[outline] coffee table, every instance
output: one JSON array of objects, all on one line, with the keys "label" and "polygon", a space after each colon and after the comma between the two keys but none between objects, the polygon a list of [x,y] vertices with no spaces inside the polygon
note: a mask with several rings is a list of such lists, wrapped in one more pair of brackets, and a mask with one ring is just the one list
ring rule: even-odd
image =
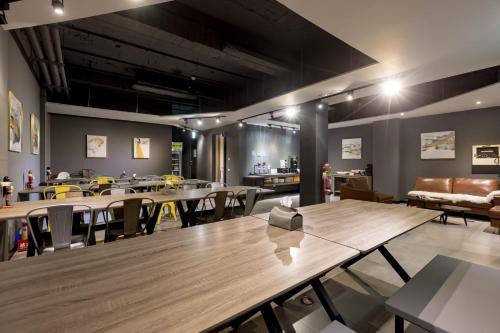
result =
[{"label": "coffee table", "polygon": [[467,226],[466,212],[470,212],[471,210],[470,208],[457,206],[449,205],[442,205],[441,208],[444,212],[443,219],[442,219],[444,224],[448,223],[447,222],[449,212],[458,213],[462,215],[465,225]]},{"label": "coffee table", "polygon": [[[407,196],[407,206],[409,206],[410,200],[415,201],[421,202],[424,209],[430,209],[444,211],[443,208],[443,204],[447,203],[450,201],[444,199],[432,197],[414,196]],[[445,217],[446,211],[445,214],[441,215],[439,220],[445,224],[446,224],[445,219]],[[434,206],[429,207],[429,204],[433,204]]]}]

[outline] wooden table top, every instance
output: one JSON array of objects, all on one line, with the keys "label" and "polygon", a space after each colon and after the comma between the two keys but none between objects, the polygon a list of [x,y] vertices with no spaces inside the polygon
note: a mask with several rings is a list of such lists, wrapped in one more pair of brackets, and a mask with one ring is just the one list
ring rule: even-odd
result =
[{"label": "wooden table top", "polygon": [[[443,212],[399,205],[392,205],[372,202],[353,200],[343,200],[332,203],[322,204],[300,207],[299,211],[303,216],[303,232],[323,238],[358,250],[362,252],[367,252],[394,238],[419,226],[441,215]],[[254,215],[267,221],[269,213]]]},{"label": "wooden table top", "polygon": [[482,332],[499,332],[500,320],[498,302],[500,298],[500,270],[463,261],[454,258],[438,255],[418,273],[405,285],[386,301],[386,308],[393,313],[431,332],[450,332],[459,333]]},{"label": "wooden table top", "polygon": [[15,261],[0,263],[0,331],[5,332],[154,332],[201,332],[213,329],[250,310],[254,309],[299,285],[323,274],[347,260],[360,254],[356,250],[297,231],[289,231],[269,226],[266,221],[251,216],[190,228],[157,233],[152,235]]},{"label": "wooden table top", "polygon": [[[24,218],[27,213],[33,209],[53,205],[60,205],[64,204],[71,205],[88,205],[94,210],[104,210],[112,201],[134,198],[147,198],[151,199],[156,203],[160,203],[174,201],[198,200],[203,198],[209,193],[226,190],[232,191],[236,194],[240,191],[255,188],[246,186],[234,186],[222,188],[205,188],[189,190],[170,190],[159,192],[151,192],[127,194],[86,197],[72,197],[63,199],[41,200],[14,202],[12,208],[4,208],[0,209],[0,221],[4,221],[10,219]],[[264,193],[270,193],[274,191],[265,189],[258,189]],[[76,206],[75,213],[84,209]],[[45,215],[42,210],[39,215]]]}]

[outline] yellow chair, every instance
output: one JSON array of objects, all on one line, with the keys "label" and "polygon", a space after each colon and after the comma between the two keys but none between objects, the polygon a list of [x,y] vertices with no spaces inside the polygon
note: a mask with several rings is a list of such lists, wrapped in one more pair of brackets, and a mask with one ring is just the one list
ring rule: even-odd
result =
[{"label": "yellow chair", "polygon": [[[164,175],[162,178],[165,184],[157,186],[156,192],[160,190],[160,186],[163,188],[167,187],[167,185],[174,190],[179,190],[181,182],[184,178],[180,176],[172,175]],[[159,216],[158,214],[157,224],[160,224],[162,218],[165,216],[164,211],[165,208],[168,207],[169,215],[173,217],[177,223],[177,218],[175,202],[166,202],[161,205]]]},{"label": "yellow chair", "polygon": [[[67,197],[67,193],[73,191],[80,191],[82,190],[79,186],[75,185],[56,185],[54,186],[49,186],[44,188],[43,192],[43,196],[44,200],[50,199],[49,198],[48,193],[55,193],[55,199],[63,199]],[[50,196],[50,198],[54,198],[54,196]]]},{"label": "yellow chair", "polygon": [[108,183],[114,184],[116,183],[115,179],[112,177],[105,176],[101,176],[94,179],[89,183],[92,184],[96,184],[100,185],[105,184],[110,184]]}]

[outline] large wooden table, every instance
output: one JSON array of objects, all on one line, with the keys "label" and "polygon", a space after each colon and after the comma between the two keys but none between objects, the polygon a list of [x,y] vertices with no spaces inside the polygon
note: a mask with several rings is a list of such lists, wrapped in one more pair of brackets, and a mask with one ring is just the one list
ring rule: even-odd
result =
[{"label": "large wooden table", "polygon": [[227,324],[253,311],[261,310],[270,330],[279,332],[279,326],[269,304],[273,299],[309,281],[322,301],[327,296],[318,278],[343,262],[358,255],[357,250],[297,231],[289,231],[269,226],[266,221],[253,217],[245,217],[186,229],[172,230],[147,236],[11,262],[0,263],[0,332],[180,332],[204,332]]},{"label": "large wooden table", "polygon": [[[117,183],[113,185],[123,189],[130,188],[142,191],[159,186],[163,186],[166,182],[163,180],[142,180],[144,181],[131,182],[121,182],[117,181]],[[26,189],[18,192],[18,196],[20,201],[25,201],[29,200],[31,194],[35,194],[41,196],[44,192],[44,190],[49,186],[39,186],[31,189]],[[189,185],[201,187],[209,183],[209,181],[197,179],[187,179],[180,182],[181,185]],[[93,186],[98,186],[95,184],[77,184],[76,186],[80,187],[83,190],[89,190]]]},{"label": "large wooden table", "polygon": [[[299,213],[303,214],[303,232],[356,249],[362,254],[342,267],[348,267],[372,252],[378,249],[405,282],[409,280],[409,276],[385,247],[384,244],[397,237],[423,224],[440,216],[443,212],[399,205],[392,205],[372,202],[353,200],[342,200],[337,202],[307,206],[298,208]],[[268,219],[269,213],[254,215],[259,218]]]}]

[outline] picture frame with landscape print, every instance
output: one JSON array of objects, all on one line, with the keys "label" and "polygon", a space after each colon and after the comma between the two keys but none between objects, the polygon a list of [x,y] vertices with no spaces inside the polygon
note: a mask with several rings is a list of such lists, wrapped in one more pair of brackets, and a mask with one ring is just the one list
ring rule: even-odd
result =
[{"label": "picture frame with landscape print", "polygon": [[136,159],[149,159],[150,157],[150,142],[151,142],[150,138],[142,138],[134,137],[133,140],[133,158]]},{"label": "picture frame with landscape print", "polygon": [[22,153],[22,138],[23,116],[23,108],[22,104],[10,90],[9,93],[9,151]]},{"label": "picture frame with landscape print", "polygon": [[100,135],[86,135],[86,158],[107,158],[107,137]]},{"label": "picture frame with landscape print", "polygon": [[425,160],[440,159],[455,159],[455,131],[441,131],[438,132],[421,133],[421,143],[420,147],[421,155],[421,159]]},{"label": "picture frame with landscape print", "polygon": [[353,138],[349,139],[342,139],[342,158],[343,160],[352,159],[361,159],[362,157],[362,138]]},{"label": "picture frame with landscape print", "polygon": [[40,151],[40,125],[38,117],[33,113],[31,113],[30,118],[30,139],[31,153],[35,155],[39,155]]}]

